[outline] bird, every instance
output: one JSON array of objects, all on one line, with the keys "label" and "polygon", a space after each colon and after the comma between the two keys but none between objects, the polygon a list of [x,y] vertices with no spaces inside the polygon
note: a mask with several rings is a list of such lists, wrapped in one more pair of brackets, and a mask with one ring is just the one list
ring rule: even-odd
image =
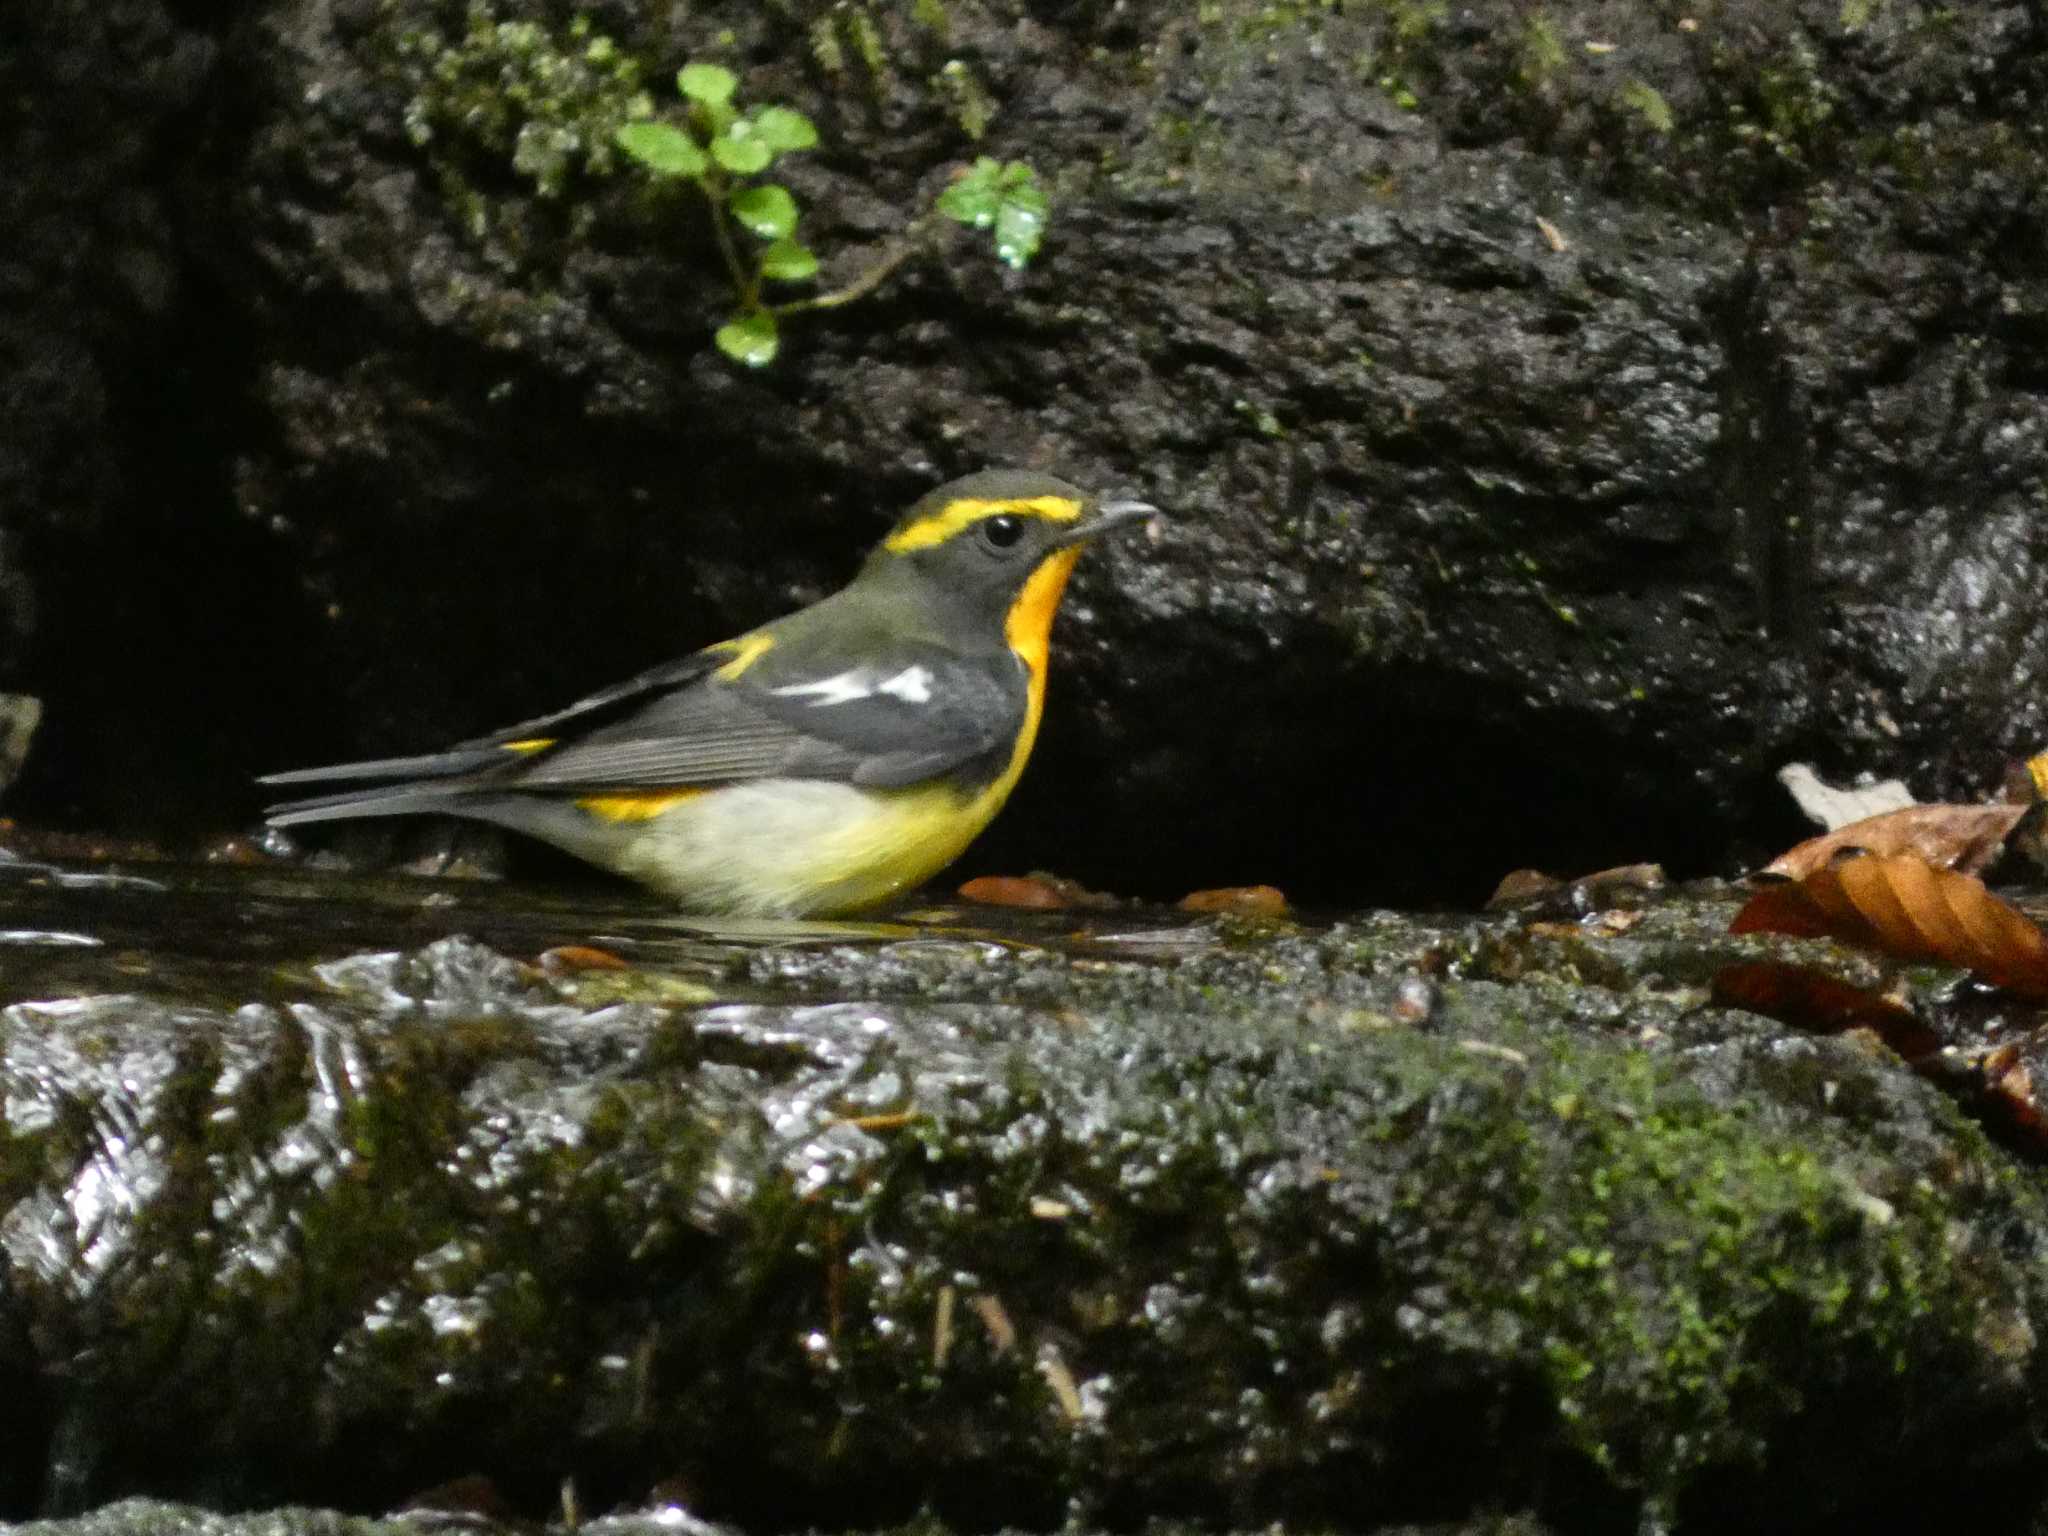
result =
[{"label": "bird", "polygon": [[287,771],[259,780],[272,787],[367,781],[367,785],[269,806],[266,821],[279,829],[342,819],[438,814],[497,824],[644,885],[700,914],[742,917],[835,917],[880,907],[923,884],[958,857],[999,811],[1022,775],[1040,731],[1054,618],[1075,563],[1094,537],[1159,515],[1148,502],[1099,499],[1049,474],[995,468],[942,484],[911,505],[843,589],[779,619],[648,670],[559,710],[434,753]]}]

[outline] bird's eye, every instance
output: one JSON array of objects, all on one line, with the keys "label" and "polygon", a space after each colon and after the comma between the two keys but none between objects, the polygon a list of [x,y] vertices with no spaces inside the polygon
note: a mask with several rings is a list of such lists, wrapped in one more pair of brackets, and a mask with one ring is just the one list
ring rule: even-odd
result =
[{"label": "bird's eye", "polygon": [[1016,545],[1023,536],[1024,526],[1022,519],[1012,515],[1000,514],[987,518],[981,525],[983,538],[991,546],[999,550],[1006,550]]}]

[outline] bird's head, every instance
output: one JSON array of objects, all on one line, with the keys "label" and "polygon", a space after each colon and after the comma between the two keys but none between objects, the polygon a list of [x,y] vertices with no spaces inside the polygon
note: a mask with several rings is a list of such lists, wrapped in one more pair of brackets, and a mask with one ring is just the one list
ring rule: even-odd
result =
[{"label": "bird's head", "polygon": [[1156,508],[1136,501],[1101,501],[1067,482],[1035,471],[991,470],[959,479],[931,491],[910,508],[867,560],[861,579],[880,580],[921,591],[956,622],[986,626],[991,638],[999,629],[1014,651],[1041,650],[1071,570],[1088,541],[1100,534],[1156,516]]}]

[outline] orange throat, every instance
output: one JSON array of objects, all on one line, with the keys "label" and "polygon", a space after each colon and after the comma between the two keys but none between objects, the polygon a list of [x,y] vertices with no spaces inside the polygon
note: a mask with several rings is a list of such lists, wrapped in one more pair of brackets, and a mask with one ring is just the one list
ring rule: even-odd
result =
[{"label": "orange throat", "polygon": [[1006,615],[1004,633],[1009,647],[1027,669],[1027,709],[1009,764],[994,788],[992,814],[1013,787],[1031,753],[1042,716],[1051,626],[1082,548],[1079,544],[1061,549],[1042,562],[1029,577]]},{"label": "orange throat", "polygon": [[1060,549],[1040,563],[1027,580],[1012,605],[1005,621],[1005,638],[1012,651],[1022,659],[1030,670],[1034,703],[1041,689],[1048,656],[1050,630],[1072,571],[1083,549],[1077,544]]}]

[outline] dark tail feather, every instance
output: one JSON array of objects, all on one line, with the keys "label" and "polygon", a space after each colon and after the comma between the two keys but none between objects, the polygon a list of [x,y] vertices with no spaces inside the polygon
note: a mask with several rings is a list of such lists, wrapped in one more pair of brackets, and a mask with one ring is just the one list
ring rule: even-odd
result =
[{"label": "dark tail feather", "polygon": [[272,826],[283,827],[341,819],[451,812],[461,803],[462,795],[453,787],[428,784],[363,789],[274,805],[265,810],[265,820]]},{"label": "dark tail feather", "polygon": [[258,782],[271,785],[286,785],[358,779],[435,779],[471,772],[508,761],[506,749],[494,746],[458,750],[426,755],[349,763],[284,772],[261,777]]}]

